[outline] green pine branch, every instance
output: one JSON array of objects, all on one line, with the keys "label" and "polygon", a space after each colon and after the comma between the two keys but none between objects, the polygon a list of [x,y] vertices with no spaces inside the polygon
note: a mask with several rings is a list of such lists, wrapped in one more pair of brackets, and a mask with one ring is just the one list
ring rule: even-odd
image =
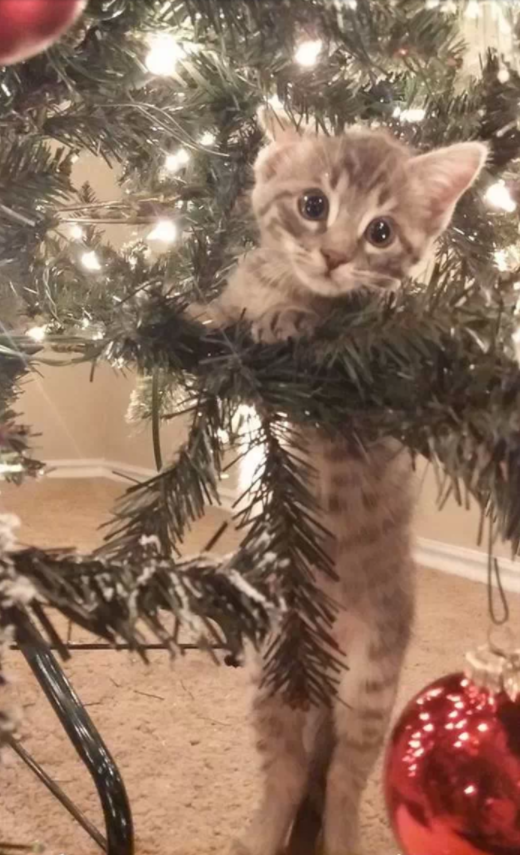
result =
[{"label": "green pine branch", "polygon": [[261,434],[254,439],[264,450],[265,458],[244,497],[247,503],[237,514],[239,527],[246,528],[244,543],[245,548],[267,534],[269,538],[269,550],[275,554],[280,594],[287,610],[274,624],[271,640],[264,654],[264,682],[268,689],[283,694],[290,704],[328,703],[333,696],[342,666],[337,646],[330,631],[336,612],[335,604],[324,592],[316,577],[322,574],[335,579],[333,564],[327,548],[328,533],[319,522],[317,504],[312,492],[313,466],[304,460],[308,449],[301,436],[281,421],[272,421],[267,417],[262,420]]},{"label": "green pine branch", "polygon": [[[80,556],[57,550],[50,552],[34,549],[19,551],[9,557],[19,580],[33,586],[36,596],[23,605],[29,609],[43,605],[59,612],[70,621],[115,645],[124,642],[147,662],[146,643],[159,640],[174,656],[183,649],[179,647],[178,626],[186,632],[185,640],[207,648],[217,644],[236,658],[241,656],[245,639],[257,647],[266,635],[274,613],[282,608],[276,589],[275,559],[263,543],[249,550],[241,549],[236,554],[221,558],[205,555],[175,561],[162,555],[159,544],[153,537],[143,538],[138,550],[125,556],[125,563],[120,563],[93,556]],[[48,614],[45,625],[62,652],[67,650]],[[175,630],[166,623],[168,614],[175,618]]]},{"label": "green pine branch", "polygon": [[152,478],[131,487],[116,507],[113,520],[108,523],[110,529],[101,553],[122,560],[135,550],[139,551],[143,538],[156,538],[162,555],[169,557],[183,539],[187,529],[202,516],[208,504],[219,503],[218,482],[222,469],[224,447],[219,430],[228,422],[222,411],[222,406],[214,395],[203,391],[194,399],[190,426],[187,440],[177,453],[174,462],[165,466]]}]

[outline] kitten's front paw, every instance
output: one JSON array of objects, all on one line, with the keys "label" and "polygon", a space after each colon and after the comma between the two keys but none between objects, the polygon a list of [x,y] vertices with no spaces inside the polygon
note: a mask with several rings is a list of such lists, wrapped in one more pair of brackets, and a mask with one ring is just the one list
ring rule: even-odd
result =
[{"label": "kitten's front paw", "polygon": [[316,317],[312,314],[296,310],[288,309],[273,312],[263,316],[259,321],[252,323],[252,333],[254,338],[266,344],[274,343],[291,339],[295,339],[312,334],[316,325]]}]

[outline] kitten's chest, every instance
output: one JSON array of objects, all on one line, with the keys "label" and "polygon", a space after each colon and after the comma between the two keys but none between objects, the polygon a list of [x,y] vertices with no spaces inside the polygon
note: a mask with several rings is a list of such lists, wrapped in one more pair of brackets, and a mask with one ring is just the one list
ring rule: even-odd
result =
[{"label": "kitten's chest", "polygon": [[367,451],[356,447],[342,438],[332,439],[321,436],[317,431],[309,435],[308,443],[309,455],[314,474],[314,492],[319,504],[320,510],[332,520],[337,518],[347,521],[352,526],[376,515],[391,499],[399,485],[400,479],[396,479],[395,464],[395,451],[382,442]]}]

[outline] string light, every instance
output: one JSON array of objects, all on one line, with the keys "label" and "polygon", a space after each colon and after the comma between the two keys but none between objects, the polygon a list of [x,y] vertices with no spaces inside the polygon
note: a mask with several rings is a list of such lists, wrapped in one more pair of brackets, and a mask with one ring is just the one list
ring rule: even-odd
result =
[{"label": "string light", "polygon": [[92,271],[100,271],[102,268],[102,266],[97,255],[94,251],[84,253],[81,257],[81,263],[87,270]]},{"label": "string light", "polygon": [[479,0],[469,0],[464,13],[468,18],[475,19],[479,17],[480,13],[480,5]]},{"label": "string light", "polygon": [[456,0],[444,0],[442,7],[442,11],[447,14],[456,14],[458,10]]},{"label": "string light", "polygon": [[495,262],[496,266],[500,272],[504,272],[508,270],[509,267],[507,259],[507,255],[506,250],[502,249],[498,250],[494,253]]},{"label": "string light", "polygon": [[164,219],[157,222],[153,230],[148,235],[148,240],[155,241],[159,241],[165,243],[174,243],[178,236],[178,229],[174,222],[171,220]]},{"label": "string light", "polygon": [[177,172],[190,161],[190,154],[185,148],[179,148],[178,150],[166,156],[164,165],[166,170],[172,173],[176,173]]},{"label": "string light", "polygon": [[29,329],[26,334],[35,342],[40,343],[44,341],[46,336],[47,328],[45,324],[40,326],[36,326]]},{"label": "string light", "polygon": [[494,254],[495,264],[500,272],[506,272],[518,268],[520,265],[520,248],[518,244],[511,244],[510,246],[495,251]]},{"label": "string light", "polygon": [[294,58],[299,64],[305,67],[311,67],[315,65],[322,50],[323,44],[321,40],[309,40],[301,43],[297,49]]},{"label": "string light", "polygon": [[507,83],[510,79],[510,73],[508,69],[504,67],[500,68],[497,74],[497,78],[500,83]]},{"label": "string light", "polygon": [[148,37],[148,41],[150,49],[145,60],[146,68],[153,74],[160,76],[172,76],[176,71],[179,60],[185,56],[185,51],[172,34],[155,34]]},{"label": "string light", "polygon": [[396,107],[393,112],[393,116],[401,121],[413,123],[422,121],[426,117],[426,112],[424,108],[413,108],[403,109]]},{"label": "string light", "polygon": [[205,131],[199,138],[199,143],[203,146],[211,147],[216,141],[216,136],[213,132],[209,131]]},{"label": "string light", "polygon": [[488,188],[485,195],[486,201],[494,207],[498,208],[510,213],[516,209],[516,204],[503,180],[499,180]]},{"label": "string light", "polygon": [[279,110],[283,109],[283,103],[276,93],[268,98],[267,104],[274,110]]},{"label": "string light", "polygon": [[85,235],[84,229],[80,225],[76,224],[71,224],[69,231],[71,238],[78,241],[83,239]]}]

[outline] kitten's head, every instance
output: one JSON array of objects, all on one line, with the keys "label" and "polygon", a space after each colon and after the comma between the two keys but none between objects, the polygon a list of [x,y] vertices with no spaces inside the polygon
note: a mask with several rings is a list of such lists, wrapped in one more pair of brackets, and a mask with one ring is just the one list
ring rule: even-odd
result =
[{"label": "kitten's head", "polygon": [[336,137],[304,135],[285,129],[259,155],[255,168],[256,182],[252,197],[253,207],[262,235],[262,244],[285,254],[298,281],[316,293],[334,297],[361,286],[394,287],[426,256],[432,243],[448,225],[458,199],[476,178],[486,160],[487,148],[483,143],[471,142],[456,144],[418,156],[385,131],[352,131]]}]

